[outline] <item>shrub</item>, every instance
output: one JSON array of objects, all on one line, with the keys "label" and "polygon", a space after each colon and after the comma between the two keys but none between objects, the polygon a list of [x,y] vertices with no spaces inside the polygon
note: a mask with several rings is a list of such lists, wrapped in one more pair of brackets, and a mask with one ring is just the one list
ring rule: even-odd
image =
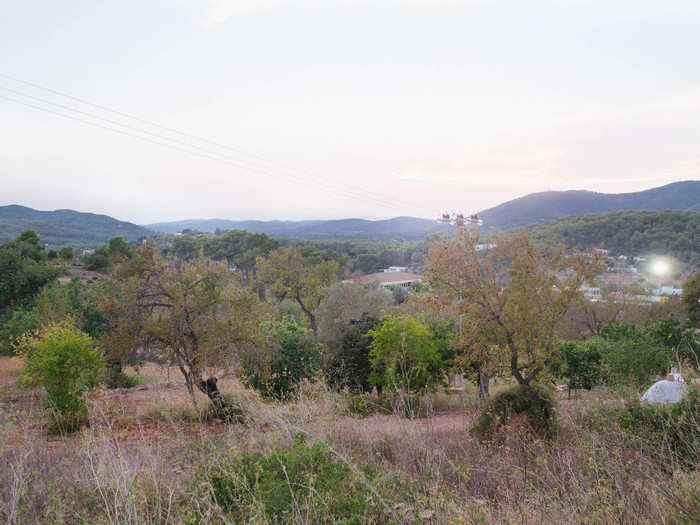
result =
[{"label": "shrub", "polygon": [[564,374],[568,379],[568,387],[569,391],[576,389],[582,389],[590,390],[601,382],[602,378],[601,371],[601,358],[602,360],[601,348],[605,346],[605,342],[598,338],[593,338],[582,342],[570,341],[562,342],[561,347],[562,355],[565,366]]},{"label": "shrub", "polygon": [[112,363],[106,369],[104,377],[104,382],[107,387],[111,389],[122,388],[132,388],[141,383],[140,379],[138,376],[126,374],[122,369],[121,365]]},{"label": "shrub", "polygon": [[556,421],[553,398],[550,392],[541,386],[525,385],[520,384],[497,394],[488,400],[471,429],[472,433],[482,438],[489,438],[497,431],[509,425],[515,416],[520,416],[525,419],[529,430],[542,437],[551,438],[556,432]]},{"label": "shrub", "polygon": [[397,317],[389,314],[377,328],[368,332],[372,338],[370,360],[373,370],[369,380],[380,388],[386,387],[402,390],[408,394],[420,394],[434,387],[443,377],[443,362],[429,328],[414,317]]},{"label": "shrub", "polygon": [[246,453],[220,464],[208,477],[216,505],[235,522],[288,523],[296,522],[315,523],[364,523],[369,521],[366,517],[373,507],[373,503],[370,491],[366,484],[355,475],[347,464],[335,458],[322,442],[309,447],[301,436],[297,436],[291,449],[286,451],[278,449],[269,454]]},{"label": "shrub", "polygon": [[319,370],[320,358],[320,348],[315,342],[312,332],[298,325],[294,319],[288,316],[275,323],[269,323],[264,327],[267,344],[266,352],[261,353],[257,351],[248,353],[243,356],[241,376],[244,383],[258,391],[264,396],[279,399],[286,399],[295,394],[302,380],[315,378]]},{"label": "shrub", "polygon": [[77,329],[68,321],[47,325],[34,334],[25,334],[17,344],[18,353],[25,359],[25,366],[21,378],[24,385],[30,387],[44,387],[47,393],[46,404],[50,411],[53,429],[62,433],[73,431],[82,425],[86,419],[85,391],[95,385],[104,370],[104,362],[91,337]]},{"label": "shrub", "polygon": [[635,400],[627,404],[618,414],[618,420],[627,437],[638,446],[642,447],[661,464],[665,465],[669,460],[686,468],[697,468],[700,464],[700,391],[696,388],[690,388],[686,399],[672,405],[648,405]]},{"label": "shrub", "polygon": [[643,385],[656,375],[666,373],[673,352],[661,342],[654,331],[640,326],[611,322],[599,327],[599,333],[607,343],[601,347],[602,353],[604,379],[610,384],[630,384]]}]

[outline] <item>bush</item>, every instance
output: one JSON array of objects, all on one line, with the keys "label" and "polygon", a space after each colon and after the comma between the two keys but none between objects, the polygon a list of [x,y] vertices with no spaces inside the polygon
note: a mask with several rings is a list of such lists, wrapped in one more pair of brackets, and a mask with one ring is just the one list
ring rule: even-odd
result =
[{"label": "bush", "polygon": [[670,468],[669,462],[676,463],[685,468],[697,468],[700,464],[700,391],[696,388],[690,388],[686,399],[672,405],[650,405],[634,400],[618,413],[618,420],[627,437],[638,446],[642,447],[661,464]]},{"label": "bush", "polygon": [[104,362],[91,337],[77,329],[68,321],[48,325],[34,334],[26,334],[19,341],[17,345],[18,354],[25,359],[25,366],[21,377],[23,385],[30,387],[44,387],[47,393],[46,402],[52,421],[52,428],[61,433],[74,431],[84,423],[86,418],[85,391],[95,385],[104,370]]},{"label": "bush", "polygon": [[528,429],[536,434],[546,438],[551,438],[556,432],[556,421],[553,398],[550,392],[541,386],[517,385],[509,389],[501,392],[488,400],[471,429],[472,433],[482,438],[488,438],[492,436],[499,430],[509,425],[515,416],[519,416],[525,420]]},{"label": "bush", "polygon": [[611,322],[599,327],[599,333],[607,343],[601,347],[603,363],[603,374],[605,381],[609,384],[630,384],[643,385],[656,375],[665,373],[670,363],[672,351],[661,342],[653,330],[643,327],[621,323]]},{"label": "bush", "polygon": [[132,388],[141,383],[139,376],[130,375],[123,372],[120,364],[110,364],[107,368],[104,377],[104,382],[107,387],[111,389],[122,388]]},{"label": "bush", "polygon": [[582,342],[570,341],[566,341],[561,344],[561,351],[565,366],[564,374],[568,379],[568,387],[569,391],[576,389],[582,389],[590,390],[601,382],[602,378],[601,371],[601,358],[602,360],[601,348],[605,346],[605,342],[598,338],[593,338]]},{"label": "bush", "polygon": [[286,451],[278,449],[269,454],[245,453],[221,464],[208,476],[216,505],[235,522],[286,523],[298,522],[313,523],[365,523],[375,503],[366,484],[355,475],[347,464],[334,458],[333,454],[321,442],[309,447],[301,436],[297,436],[291,449]]},{"label": "bush", "polygon": [[287,316],[278,322],[266,324],[265,329],[267,344],[266,352],[262,353],[256,351],[243,355],[241,376],[244,384],[255,389],[264,396],[279,399],[287,399],[296,393],[302,380],[315,378],[319,370],[320,360],[320,348],[315,342],[312,332],[298,325],[294,319]]},{"label": "bush", "polygon": [[443,377],[443,361],[429,328],[414,317],[399,317],[389,314],[380,325],[368,333],[372,338],[370,357],[372,372],[369,380],[380,388],[388,387],[395,390],[399,389],[410,395],[423,393],[437,385]]}]

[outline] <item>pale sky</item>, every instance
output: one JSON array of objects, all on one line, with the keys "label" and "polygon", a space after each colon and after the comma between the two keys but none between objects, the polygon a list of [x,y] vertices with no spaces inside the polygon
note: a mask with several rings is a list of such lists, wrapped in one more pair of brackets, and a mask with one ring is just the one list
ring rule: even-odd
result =
[{"label": "pale sky", "polygon": [[[444,210],[477,211],[528,193],[553,189],[586,189],[605,192],[637,191],[679,180],[700,179],[700,1],[470,0],[175,0],[65,1],[0,0],[0,205],[15,203],[42,209],[68,208],[101,213],[139,223],[190,218],[277,219],[413,216],[435,217]],[[119,133],[50,113],[46,110],[123,132]],[[124,113],[119,114],[82,103],[75,98]]]}]

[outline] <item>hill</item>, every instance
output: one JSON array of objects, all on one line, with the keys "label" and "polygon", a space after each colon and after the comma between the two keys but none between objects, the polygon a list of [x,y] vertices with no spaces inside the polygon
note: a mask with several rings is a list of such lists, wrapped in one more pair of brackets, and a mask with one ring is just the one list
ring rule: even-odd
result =
[{"label": "hill", "polygon": [[568,217],[549,224],[532,226],[528,229],[535,237],[543,240],[552,237],[554,241],[565,243],[568,247],[581,249],[600,248],[608,249],[615,254],[624,254],[630,256],[643,255],[651,253],[671,255],[695,267],[700,267],[700,212],[666,211],[629,211]]},{"label": "hill", "polygon": [[536,193],[509,201],[478,213],[486,228],[494,228],[504,230],[527,226],[533,224],[553,221],[568,216],[629,210],[641,210],[650,211],[663,210],[700,211],[700,181],[682,181],[651,189],[634,193],[608,194],[580,190],[570,191],[552,191]]},{"label": "hill", "polygon": [[43,243],[51,247],[58,247],[68,245],[76,247],[93,247],[104,243],[113,236],[121,236],[128,241],[133,241],[153,233],[144,227],[131,223],[117,220],[106,215],[79,212],[67,209],[51,211],[41,211],[18,205],[0,206],[0,242],[4,242],[15,237],[23,230],[30,229],[37,231]]},{"label": "hill", "polygon": [[179,233],[186,229],[197,230],[203,232],[214,232],[218,230],[240,229],[258,233],[265,233],[274,237],[308,239],[361,238],[408,240],[424,239],[428,234],[445,232],[448,227],[433,220],[413,217],[398,217],[385,220],[348,219],[332,220],[286,221],[235,221],[220,219],[198,219],[145,225],[149,229],[164,233]]}]

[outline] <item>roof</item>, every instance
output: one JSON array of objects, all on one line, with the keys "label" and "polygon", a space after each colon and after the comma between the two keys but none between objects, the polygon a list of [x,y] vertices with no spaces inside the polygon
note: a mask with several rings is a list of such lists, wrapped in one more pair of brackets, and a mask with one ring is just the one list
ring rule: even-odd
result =
[{"label": "roof", "polygon": [[420,281],[422,277],[419,275],[407,272],[380,272],[361,276],[355,279],[356,282],[364,283],[377,282],[383,285],[387,284]]}]

